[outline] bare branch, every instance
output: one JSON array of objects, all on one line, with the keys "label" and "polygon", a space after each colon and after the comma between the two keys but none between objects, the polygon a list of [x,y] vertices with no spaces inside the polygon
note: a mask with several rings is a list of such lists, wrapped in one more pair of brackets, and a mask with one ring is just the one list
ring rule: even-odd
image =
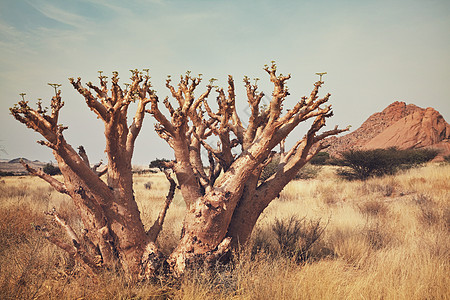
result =
[{"label": "bare branch", "polygon": [[[132,153],[134,146],[135,141],[142,127],[143,121],[145,114],[145,105],[153,100],[146,98],[140,98],[136,112],[131,125],[129,128],[129,133],[127,139],[127,152]],[[155,95],[151,93],[150,97],[155,97]]]},{"label": "bare branch", "polygon": [[164,128],[165,133],[173,137],[175,134],[175,128],[172,124],[161,112],[158,107],[158,98],[155,94],[155,96],[151,98],[151,108],[150,110],[146,110],[146,112],[153,115],[155,119],[159,122],[162,127],[160,128]]},{"label": "bare branch", "polygon": [[[73,78],[68,78],[73,87],[82,95],[83,95],[89,108],[95,112],[103,121],[109,121],[109,114],[108,110],[111,109],[111,106],[107,107],[105,101],[102,105],[91,93],[88,89],[84,88],[81,83],[81,78],[78,78],[76,82]],[[106,97],[105,93],[90,83],[88,83],[88,87],[92,88],[97,91],[97,94],[103,98]]]},{"label": "bare branch", "polygon": [[92,170],[95,172],[97,172],[97,170],[103,163],[101,159],[99,162],[92,167]]},{"label": "bare branch", "polygon": [[54,236],[50,234],[49,230],[45,227],[36,226],[35,228],[37,231],[41,231],[46,239],[58,247],[66,252],[71,256],[83,263],[87,266],[92,275],[99,274],[100,270],[99,267],[95,261],[90,255],[78,248],[72,245],[67,244]]},{"label": "bare branch", "polygon": [[21,160],[21,164],[25,167],[28,172],[43,179],[49,183],[53,188],[59,192],[64,194],[68,194],[68,192],[65,186],[65,184],[52,177],[41,170],[37,170],[33,168]]},{"label": "bare branch", "polygon": [[84,148],[81,144],[78,148],[79,151],[78,152],[83,161],[87,164],[86,165],[90,167],[90,165],[88,157]]},{"label": "bare branch", "polygon": [[100,177],[107,173],[108,169],[108,168],[106,165],[102,170],[98,171],[96,171],[97,176]]},{"label": "bare branch", "polygon": [[78,237],[75,233],[71,226],[67,224],[67,222],[58,215],[55,208],[54,207],[51,211],[44,213],[47,215],[53,216],[54,220],[63,228],[71,240],[75,248],[78,249],[80,248],[80,241]]},{"label": "bare branch", "polygon": [[231,237],[226,237],[217,247],[217,248],[209,253],[206,258],[206,262],[208,263],[215,262],[221,257],[226,254],[226,252],[230,251],[230,249]]},{"label": "bare branch", "polygon": [[164,205],[157,218],[152,226],[147,232],[148,241],[155,242],[162,228],[167,211],[174,197],[175,193],[176,185],[175,181],[167,170],[164,170],[166,177],[170,184],[168,195],[166,197],[166,201],[165,199]]},{"label": "bare branch", "polygon": [[169,103],[169,99],[170,98],[166,97],[163,102],[166,107],[168,110],[170,114],[170,116],[174,116],[172,115],[176,112],[175,111],[170,102]]}]

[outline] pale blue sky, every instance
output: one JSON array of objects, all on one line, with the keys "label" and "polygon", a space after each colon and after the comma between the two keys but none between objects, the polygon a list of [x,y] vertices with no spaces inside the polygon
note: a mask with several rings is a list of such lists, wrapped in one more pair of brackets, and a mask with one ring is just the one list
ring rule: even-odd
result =
[{"label": "pale blue sky", "polygon": [[[228,73],[235,77],[241,113],[244,117],[246,99],[241,84],[243,76],[260,77],[260,88],[270,95],[270,84],[261,67],[272,60],[276,61],[282,73],[292,73],[292,78],[288,84],[292,95],[286,102],[286,107],[291,107],[300,97],[309,93],[316,78],[315,72],[328,72],[322,94],[330,92],[335,115],[328,123],[330,127],[339,124],[342,128],[350,124],[355,130],[369,116],[397,100],[415,104],[421,107],[434,107],[449,121],[450,113],[450,0],[434,1],[267,1],[243,1],[89,0],[68,1],[54,0],[0,0],[0,117],[1,123],[0,144],[9,154],[0,153],[0,158],[24,157],[48,161],[52,159],[51,151],[35,143],[40,137],[12,118],[7,109],[20,99],[19,93],[26,92],[26,99],[34,103],[38,97],[48,104],[53,92],[47,82],[62,83],[62,95],[66,104],[61,113],[60,122],[70,127],[65,133],[66,138],[73,146],[84,145],[93,162],[104,156],[103,126],[69,84],[67,78],[81,76],[84,82],[96,80],[98,69],[109,74],[117,69],[124,80],[129,77],[129,69],[150,68],[154,86],[161,98],[168,95],[163,83],[168,73],[175,77],[188,70],[219,79],[218,85],[225,86]],[[171,151],[154,132],[152,119],[148,114],[137,142],[134,163],[145,164],[157,157],[172,157]],[[300,138],[304,132],[298,131],[295,136]]]}]

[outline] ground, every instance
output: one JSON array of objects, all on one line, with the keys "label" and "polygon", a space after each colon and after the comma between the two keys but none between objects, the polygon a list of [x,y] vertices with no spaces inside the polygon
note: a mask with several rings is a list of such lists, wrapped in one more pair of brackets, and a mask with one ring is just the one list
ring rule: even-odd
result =
[{"label": "ground", "polygon": [[[293,181],[284,189],[279,198],[271,203],[261,216],[253,233],[250,245],[244,246],[233,266],[221,267],[211,270],[200,269],[190,273],[178,281],[163,279],[128,287],[119,274],[105,273],[95,280],[89,277],[80,266],[43,238],[34,228],[45,223],[52,226],[42,212],[55,207],[76,229],[81,227],[80,220],[72,214],[73,208],[69,198],[56,192],[40,179],[28,176],[16,177],[2,177],[0,181],[0,298],[78,299],[312,299],[449,299],[450,292],[450,164],[433,164],[409,170],[394,176],[349,182],[338,178],[333,167],[322,167],[313,179]],[[302,221],[304,233],[319,220],[323,233],[301,261],[288,256],[281,249],[273,230],[276,219],[285,223],[293,216]],[[150,226],[157,215],[167,192],[168,184],[163,174],[135,175],[135,195],[141,210],[141,216],[146,226]],[[167,254],[175,246],[179,237],[185,208],[181,195],[178,191],[169,212],[159,241]],[[144,186],[151,181],[151,190]],[[298,248],[305,241],[299,239]]]}]

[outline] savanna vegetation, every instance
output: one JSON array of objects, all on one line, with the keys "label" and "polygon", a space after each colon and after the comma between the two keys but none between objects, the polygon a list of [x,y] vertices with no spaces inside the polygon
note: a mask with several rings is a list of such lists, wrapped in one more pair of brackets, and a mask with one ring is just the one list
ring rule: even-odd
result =
[{"label": "savanna vegetation", "polygon": [[[329,162],[349,167],[346,169],[341,169],[340,174],[341,176],[350,180],[353,179],[359,179],[363,180],[373,176],[381,176],[389,174],[394,174],[400,170],[410,168],[430,161],[438,155],[439,151],[431,148],[411,149],[398,149],[393,147],[386,149],[379,149],[361,150],[363,149],[343,151],[342,155],[342,159],[336,159],[328,160]],[[325,159],[324,163],[328,161]]]},{"label": "savanna vegetation", "polygon": [[[448,165],[423,167],[393,177],[395,172],[376,172],[360,178],[366,181],[344,182],[331,166],[322,166],[329,158],[317,156],[316,164],[307,164],[322,150],[328,147],[327,138],[348,130],[337,128],[324,131],[326,120],[333,115],[329,101],[330,93],[320,99],[319,90],[325,82],[317,81],[308,97],[300,97],[289,110],[283,105],[289,93],[286,83],[291,78],[277,73],[277,65],[264,66],[273,87],[270,104],[260,105],[264,94],[258,90],[257,78],[252,83],[247,76],[243,80],[250,112],[245,120],[237,113],[234,79],[229,75],[227,91],[214,85],[214,78],[198,94],[202,76],[183,75],[175,87],[170,76],[165,82],[171,96],[164,99],[164,110],[159,107],[160,101],[150,82],[149,70],[132,70],[131,84],[119,85],[118,73],[114,71],[110,83],[100,70],[99,86],[70,78],[71,83],[105,127],[106,166],[91,163],[83,146],[76,151],[62,133],[69,128],[58,122],[63,103],[59,84],[51,84],[56,90],[49,109],[39,100],[35,109],[24,98],[10,109],[14,118],[44,137],[39,143],[52,149],[61,175],[51,170],[37,170],[23,162],[28,172],[46,181],[49,186],[44,186],[31,177],[5,178],[1,183],[2,195],[0,216],[4,221],[0,227],[1,287],[2,298],[81,298],[89,299],[130,298],[226,299],[231,298],[257,299],[334,298],[434,298],[447,296],[449,210],[447,206],[448,190]],[[175,160],[158,159],[150,164],[154,172],[133,172],[131,164],[135,143],[148,113],[156,120],[155,131],[173,150]],[[307,133],[287,149],[285,139],[303,122],[309,123]],[[206,100],[213,91],[217,93],[215,109]],[[138,107],[130,123],[129,109],[134,102]],[[399,162],[411,163],[392,152]],[[383,161],[374,157],[375,166],[379,167]],[[352,170],[360,164],[347,164]]]},{"label": "savanna vegetation", "polygon": [[[132,285],[120,273],[105,270],[93,278],[81,263],[56,246],[46,241],[42,235],[43,227],[52,228],[62,237],[66,234],[55,221],[54,216],[41,214],[54,208],[74,230],[81,230],[83,226],[81,218],[73,213],[75,207],[69,196],[57,192],[38,178],[29,176],[1,178],[0,186],[0,298],[5,299],[248,299],[448,299],[450,292],[450,234],[450,164],[430,164],[402,171],[397,174],[359,180],[347,181],[336,175],[336,166],[322,166],[312,179],[292,181],[284,188],[277,199],[271,202],[259,218],[248,244],[235,251],[239,258],[231,264],[194,268],[178,279],[162,277]],[[150,228],[160,212],[169,184],[163,173],[134,174],[134,190],[145,228]],[[186,206],[181,194],[177,190],[159,239],[161,251],[170,254],[179,242]]]},{"label": "savanna vegetation", "polygon": [[56,166],[50,163],[47,163],[42,170],[43,170],[43,172],[47,174],[52,176],[55,175],[60,175],[61,173],[60,169]]},{"label": "savanna vegetation", "polygon": [[[50,227],[40,227],[44,237],[83,264],[93,276],[104,270],[114,270],[125,275],[130,282],[152,279],[161,274],[180,277],[189,269],[196,269],[199,265],[210,266],[230,259],[232,251],[247,243],[258,219],[267,206],[278,196],[283,189],[319,151],[328,147],[327,138],[346,131],[350,128],[325,130],[326,120],[333,115],[331,105],[327,105],[331,94],[320,97],[318,92],[324,83],[321,75],[308,96],[298,97],[290,108],[285,108],[285,101],[290,94],[286,83],[292,76],[280,74],[274,61],[269,65],[265,65],[264,69],[273,88],[269,105],[261,105],[264,94],[258,87],[258,77],[253,82],[246,75],[243,80],[245,95],[250,111],[247,115],[239,115],[236,106],[235,82],[232,76],[228,76],[226,91],[213,83],[217,80],[212,78],[206,86],[200,86],[203,75],[193,76],[189,70],[174,84],[170,76],[166,79],[166,86],[171,96],[163,99],[164,108],[160,108],[160,100],[150,81],[149,69],[131,71],[131,84],[120,85],[118,72],[114,72],[110,80],[99,71],[99,86],[89,82],[83,84],[80,78],[68,78],[71,84],[104,126],[106,166],[100,168],[102,162],[92,165],[82,144],[76,151],[63,134],[69,128],[58,121],[64,104],[59,84],[49,84],[56,90],[48,108],[39,99],[35,107],[30,106],[23,93],[20,101],[10,109],[11,115],[18,121],[40,134],[43,139],[37,142],[51,149],[62,175],[59,179],[23,163],[28,172],[46,181],[57,191],[71,198],[75,207],[72,211],[82,219],[83,228],[74,229],[56,208],[46,212],[66,233],[66,238],[58,237]],[[173,149],[174,161],[158,161],[170,184],[163,207],[150,228],[146,229],[141,217],[144,212],[139,209],[133,187],[133,173],[131,165],[136,140],[143,127],[143,120],[148,113],[156,120],[155,131]],[[182,229],[178,243],[171,253],[163,253],[158,239],[177,186],[186,205]],[[308,124],[308,129],[302,138],[295,138],[293,145],[285,148],[285,140],[302,123]],[[275,168],[272,176],[262,177],[262,171],[271,162]],[[214,108],[207,99],[212,93],[217,94]],[[137,106],[133,118],[128,115],[134,102]],[[202,152],[207,153],[207,159],[201,156]]]}]

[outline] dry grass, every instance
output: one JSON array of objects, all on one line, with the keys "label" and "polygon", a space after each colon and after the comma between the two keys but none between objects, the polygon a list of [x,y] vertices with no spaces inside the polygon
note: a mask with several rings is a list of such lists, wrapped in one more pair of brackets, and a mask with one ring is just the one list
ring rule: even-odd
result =
[{"label": "dry grass", "polygon": [[[450,299],[450,165],[431,164],[422,168],[412,169],[398,175],[371,179],[365,182],[345,182],[334,175],[333,168],[324,167],[315,179],[290,183],[276,200],[266,209],[258,222],[250,243],[240,254],[240,258],[233,267],[219,267],[213,270],[194,270],[181,281],[175,282],[159,281],[143,283],[136,286],[128,286],[118,274],[104,273],[100,285],[89,278],[80,266],[68,259],[60,250],[49,244],[33,229],[33,225],[47,222],[41,211],[55,207],[68,217],[72,226],[81,226],[77,217],[70,214],[73,208],[69,199],[55,192],[39,179],[28,177],[2,178],[0,183],[0,299],[267,299]],[[287,220],[293,216],[307,221],[320,219],[326,227],[321,237],[310,250],[309,259],[300,263],[281,253],[273,228],[276,219]],[[167,192],[168,184],[162,174],[148,174],[135,177],[135,191],[146,227],[150,226],[158,213]],[[178,192],[169,211],[160,242],[167,253],[175,246],[179,237],[185,206]],[[144,186],[151,181],[151,190]]]}]

